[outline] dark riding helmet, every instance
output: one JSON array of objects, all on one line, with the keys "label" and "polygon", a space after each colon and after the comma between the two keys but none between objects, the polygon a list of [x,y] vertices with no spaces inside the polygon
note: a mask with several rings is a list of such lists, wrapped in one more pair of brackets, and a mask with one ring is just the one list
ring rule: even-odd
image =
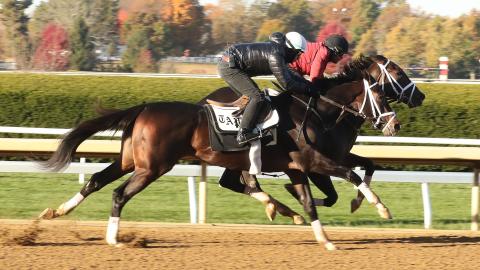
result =
[{"label": "dark riding helmet", "polygon": [[335,54],[339,56],[340,56],[348,52],[348,48],[349,46],[348,42],[343,36],[339,35],[331,35],[324,41],[324,45],[331,51]]}]

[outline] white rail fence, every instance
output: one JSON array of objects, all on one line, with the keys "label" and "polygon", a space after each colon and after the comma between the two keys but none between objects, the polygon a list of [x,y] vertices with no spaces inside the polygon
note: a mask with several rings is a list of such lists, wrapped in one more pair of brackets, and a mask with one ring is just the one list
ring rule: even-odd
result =
[{"label": "white rail fence", "polygon": [[[424,211],[424,227],[428,229],[432,223],[432,211],[430,201],[428,183],[434,183],[457,184],[466,184],[471,183],[474,178],[474,185],[472,189],[472,217],[476,215],[478,220],[478,183],[475,187],[475,181],[478,181],[478,169],[473,172],[432,172],[410,171],[376,171],[374,175],[374,181],[383,182],[421,183],[423,207]],[[187,181],[189,190],[190,218],[191,223],[205,223],[206,219],[206,176],[213,177],[220,177],[223,172],[223,168],[215,166],[185,165],[177,165],[165,175],[187,177]],[[383,143],[426,144],[461,145],[468,146],[480,146],[480,140],[476,139],[423,138],[407,137],[391,137],[359,136],[356,142]],[[110,163],[86,163],[85,158],[81,158],[79,162],[74,162],[61,173],[67,173],[80,174],[79,182],[83,184],[85,174],[92,174],[102,170],[107,167]],[[0,161],[0,172],[44,173],[48,172],[41,168],[38,163],[26,161]],[[25,134],[52,135],[61,135],[71,130],[67,129],[35,128],[0,126],[0,133]],[[120,131],[115,134],[112,132],[102,132],[94,136],[118,137],[122,136]],[[196,195],[195,186],[196,178],[200,178],[199,184],[198,201]],[[472,223],[472,230],[478,230],[478,223]],[[365,171],[355,170],[359,175],[363,177]],[[285,176],[281,176],[277,179],[289,179]],[[273,178],[269,176],[263,176],[259,178]],[[335,180],[342,180],[337,178],[332,178]]]}]

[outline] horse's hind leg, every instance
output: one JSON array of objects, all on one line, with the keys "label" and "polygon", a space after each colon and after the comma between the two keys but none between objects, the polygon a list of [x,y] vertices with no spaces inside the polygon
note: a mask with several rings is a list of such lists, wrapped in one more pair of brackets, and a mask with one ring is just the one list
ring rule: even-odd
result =
[{"label": "horse's hind leg", "polygon": [[[303,224],[305,221],[303,217],[261,189],[260,185],[254,176],[250,176],[247,172],[233,171],[226,168],[220,179],[219,184],[220,186],[231,190],[238,193],[245,194],[261,202],[265,205],[265,213],[271,222],[275,218],[276,210],[283,216],[292,218],[293,222],[298,225]],[[250,186],[246,184],[250,182]]]},{"label": "horse's hind leg", "polygon": [[160,169],[142,168],[136,168],[134,174],[126,181],[116,189],[114,190],[112,198],[112,206],[111,215],[109,219],[106,237],[107,244],[116,245],[120,218],[122,209],[131,198],[144,189],[160,176],[171,170],[175,163],[171,164],[164,164]]},{"label": "horse's hind leg", "polygon": [[118,179],[128,173],[132,171],[132,169],[126,169],[121,167],[120,161],[116,160],[105,169],[92,175],[88,181],[82,188],[79,193],[75,194],[71,199],[62,204],[56,209],[48,208],[43,211],[39,216],[39,218],[47,219],[51,219],[66,215],[72,211],[76,207],[88,196],[94,192],[99,190],[108,184]]}]

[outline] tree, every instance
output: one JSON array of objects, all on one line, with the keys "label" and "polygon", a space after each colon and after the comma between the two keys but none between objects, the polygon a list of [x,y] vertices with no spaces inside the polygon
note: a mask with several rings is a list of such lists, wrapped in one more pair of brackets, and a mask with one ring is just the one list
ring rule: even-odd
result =
[{"label": "tree", "polygon": [[109,56],[115,55],[117,52],[117,46],[119,43],[119,25],[118,20],[119,0],[96,0],[98,1],[93,1],[87,10],[89,16],[87,18],[87,24],[90,30],[90,35],[94,38],[95,46],[105,50]]},{"label": "tree", "polygon": [[267,13],[271,3],[267,0],[255,0],[247,9],[243,27],[243,33],[244,39],[250,42],[255,41],[258,33],[264,22],[267,18]]},{"label": "tree", "polygon": [[72,32],[77,18],[83,18],[86,24],[90,29],[90,35],[94,38],[95,46],[100,49],[110,51],[110,55],[115,54],[118,43],[118,23],[117,19],[119,3],[119,0],[84,0],[80,1],[74,0],[50,0],[47,2],[42,2],[36,9],[32,17],[30,27],[34,40],[38,40],[39,34],[47,23],[54,22],[65,27],[68,32]]},{"label": "tree", "polygon": [[317,42],[321,42],[325,40],[329,35],[336,34],[341,35],[348,39],[349,39],[346,28],[339,22],[337,21],[330,21],[322,28],[320,30],[317,35],[316,40]]},{"label": "tree", "polygon": [[170,39],[168,38],[170,35],[168,26],[162,21],[159,15],[143,13],[132,14],[128,21],[124,24],[122,32],[123,37],[127,44],[127,48],[122,58],[122,62],[127,70],[136,71],[140,69],[140,62],[138,62],[143,51],[149,51],[152,61],[154,64],[170,50],[171,46]]},{"label": "tree", "polygon": [[156,67],[154,59],[152,58],[152,54],[150,50],[144,48],[139,51],[135,66],[135,71],[138,72],[157,72]]},{"label": "tree", "polygon": [[219,0],[219,5],[209,7],[208,19],[211,23],[211,34],[213,46],[218,50],[232,44],[244,42],[249,42],[253,41],[245,38],[243,30],[244,22],[247,10],[243,0]]},{"label": "tree", "polygon": [[475,74],[479,70],[480,52],[480,11],[476,10],[472,10],[468,15],[463,16],[459,18],[460,22],[462,25],[462,34],[465,38],[463,46],[462,45],[461,50],[465,52],[462,60],[462,64],[465,70],[464,72],[464,76],[473,73]]},{"label": "tree", "polygon": [[350,30],[352,34],[352,45],[354,46],[360,41],[362,34],[366,32],[371,26],[374,21],[375,21],[379,14],[379,5],[377,1],[371,0],[356,0],[353,9],[353,13],[351,19],[350,26]]},{"label": "tree", "polygon": [[9,53],[7,42],[7,38],[5,34],[6,31],[4,26],[1,20],[0,21],[0,59],[4,59],[8,57]]},{"label": "tree", "polygon": [[74,27],[72,31],[70,36],[71,44],[71,50],[70,61],[72,68],[83,71],[88,71],[92,70],[95,66],[96,58],[94,50],[94,46],[89,32],[89,29],[85,22],[82,18],[78,18],[75,22]]},{"label": "tree", "polygon": [[205,22],[203,11],[203,7],[199,4],[198,0],[165,0],[165,3],[161,10],[162,19],[168,26],[171,32],[176,34],[171,36],[174,45],[172,53],[179,55],[183,54],[184,50],[188,49],[193,53],[197,53],[203,49],[203,45],[200,41],[205,32],[204,26]]},{"label": "tree", "polygon": [[425,47],[425,39],[419,38],[419,34],[423,32],[426,24],[427,19],[420,17],[406,17],[401,20],[385,37],[385,49],[383,53],[400,65],[406,67],[416,65],[424,65]]},{"label": "tree", "polygon": [[28,29],[28,25],[29,17],[25,14],[25,10],[32,4],[31,0],[18,1],[14,0],[1,0],[0,3],[2,7],[0,10],[0,18],[4,24],[6,29],[8,39],[10,44],[8,44],[12,49],[12,53],[15,59],[17,67],[21,69],[28,67],[30,63],[31,53],[31,44]]},{"label": "tree", "polygon": [[32,34],[32,38],[35,42],[39,39],[46,25],[53,23],[60,25],[68,31],[72,29],[76,18],[80,17],[84,18],[88,18],[88,7],[93,0],[85,0],[81,1],[73,0],[50,0],[46,2],[43,0],[35,10],[32,16],[29,28]]},{"label": "tree", "polygon": [[336,1],[328,0],[317,0],[315,1],[310,1],[309,3],[311,14],[315,15],[314,16],[314,20],[318,20],[318,16],[324,21],[341,21],[344,26],[348,28],[348,23],[350,22],[351,16],[355,2],[351,0],[334,0]]},{"label": "tree", "polygon": [[372,27],[368,30],[373,32],[367,35],[362,35],[360,42],[362,47],[360,51],[364,48],[369,48],[368,50],[375,54],[380,53],[381,55],[384,51],[385,41],[385,37],[389,31],[397,25],[403,18],[412,16],[409,5],[407,4],[405,0],[390,0],[386,2],[386,3],[384,8],[380,10],[380,14],[372,25]]},{"label": "tree", "polygon": [[268,18],[271,20],[281,20],[286,27],[286,31],[296,31],[304,35],[306,39],[310,39],[310,40],[314,38],[314,33],[317,27],[313,22],[312,14],[310,12],[308,1],[304,0],[280,0],[271,5],[268,12]]},{"label": "tree", "polygon": [[358,57],[361,55],[376,55],[377,53],[376,44],[374,41],[374,36],[375,34],[373,29],[369,29],[366,33],[363,34],[361,39],[359,43],[357,45],[355,49],[354,57]]},{"label": "tree", "polygon": [[268,20],[264,21],[257,34],[256,40],[259,41],[267,41],[269,40],[269,36],[274,32],[286,32],[287,27],[284,23],[284,22],[278,19],[270,19],[272,20]]},{"label": "tree", "polygon": [[69,46],[68,35],[65,29],[59,25],[53,23],[49,23],[45,28],[41,36],[41,41],[35,52],[34,58],[33,65],[35,69],[48,70],[65,70],[68,68],[69,50]]}]

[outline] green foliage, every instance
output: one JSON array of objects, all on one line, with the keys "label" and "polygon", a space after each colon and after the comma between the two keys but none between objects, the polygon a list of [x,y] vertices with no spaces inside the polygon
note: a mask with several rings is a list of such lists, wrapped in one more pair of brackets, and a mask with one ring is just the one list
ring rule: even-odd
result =
[{"label": "green foliage", "polygon": [[126,69],[134,71],[137,70],[145,70],[145,66],[139,64],[145,63],[142,59],[142,52],[146,50],[149,51],[152,60],[155,64],[170,48],[169,33],[169,29],[167,25],[162,22],[159,16],[152,14],[142,13],[138,13],[125,23],[124,30],[125,34],[127,37],[127,49],[123,56],[123,63]]},{"label": "green foliage", "polygon": [[29,17],[25,14],[25,10],[32,4],[32,0],[26,0],[22,1],[14,0],[2,0],[0,3],[1,7],[0,12],[0,18],[6,27],[9,43],[8,45],[12,47],[17,67],[21,69],[29,67],[32,51],[28,31],[28,25]]},{"label": "green foliage", "polygon": [[[476,139],[480,138],[480,120],[478,116],[480,112],[480,107],[477,102],[480,98],[480,85],[446,84],[438,84],[421,83],[416,84],[426,97],[421,107],[410,109],[406,106],[402,104],[392,104],[402,124],[402,128],[398,136],[427,137],[460,138],[469,138]],[[378,131],[373,131],[367,123],[362,129],[361,134],[378,135]]]},{"label": "green foliage", "polygon": [[352,16],[352,20],[350,24],[350,27],[353,34],[352,41],[353,45],[358,44],[363,34],[368,31],[372,24],[376,19],[380,13],[378,1],[366,0],[356,0],[354,7],[354,13]]},{"label": "green foliage", "polygon": [[170,0],[163,4],[163,14],[162,18],[165,23],[173,34],[170,38],[175,46],[171,47],[170,53],[174,55],[182,55],[185,49],[189,49],[192,53],[197,54],[203,48],[201,40],[205,32],[205,22],[203,9],[198,0]]},{"label": "green foliage", "polygon": [[98,47],[108,48],[107,52],[110,56],[116,54],[116,47],[119,42],[118,20],[119,0],[95,0],[90,3],[89,13],[87,19],[87,24],[90,30],[91,35],[95,40]]},{"label": "green foliage", "polygon": [[397,62],[400,66],[405,67],[416,65],[422,65],[424,57],[426,40],[418,38],[419,34],[424,30],[424,26],[426,22],[425,18],[407,17],[404,18],[386,35],[384,47],[385,50],[382,54],[387,56]]},{"label": "green foliage", "polygon": [[[176,100],[194,103],[226,84],[220,79],[158,78],[83,76],[69,76],[26,74],[0,74],[0,81],[0,116],[0,125],[46,127],[71,127],[81,120],[95,116],[93,109],[94,103],[100,100],[105,107],[125,108],[145,102],[164,101],[172,101]],[[427,96],[421,107],[410,109],[405,105],[393,104],[403,127],[398,136],[461,138],[480,138],[480,107],[477,103],[480,98],[480,85],[446,84],[436,84],[422,83],[417,85],[422,92]],[[381,135],[367,123],[361,131],[361,135]],[[268,80],[258,80],[260,87],[272,86]]]},{"label": "green foliage", "polygon": [[71,52],[70,59],[70,64],[72,68],[83,71],[89,71],[93,69],[95,65],[95,60],[96,58],[92,41],[90,36],[89,29],[85,22],[82,18],[78,18],[75,22],[74,27],[71,34],[70,41]]},{"label": "green foliage", "polygon": [[268,12],[269,19],[277,19],[283,22],[286,27],[286,32],[292,31],[296,31],[304,35],[306,39],[313,40],[317,31],[316,30],[315,25],[313,25],[312,20],[313,15],[310,12],[309,5],[307,1],[303,0],[280,0],[272,4]]}]

